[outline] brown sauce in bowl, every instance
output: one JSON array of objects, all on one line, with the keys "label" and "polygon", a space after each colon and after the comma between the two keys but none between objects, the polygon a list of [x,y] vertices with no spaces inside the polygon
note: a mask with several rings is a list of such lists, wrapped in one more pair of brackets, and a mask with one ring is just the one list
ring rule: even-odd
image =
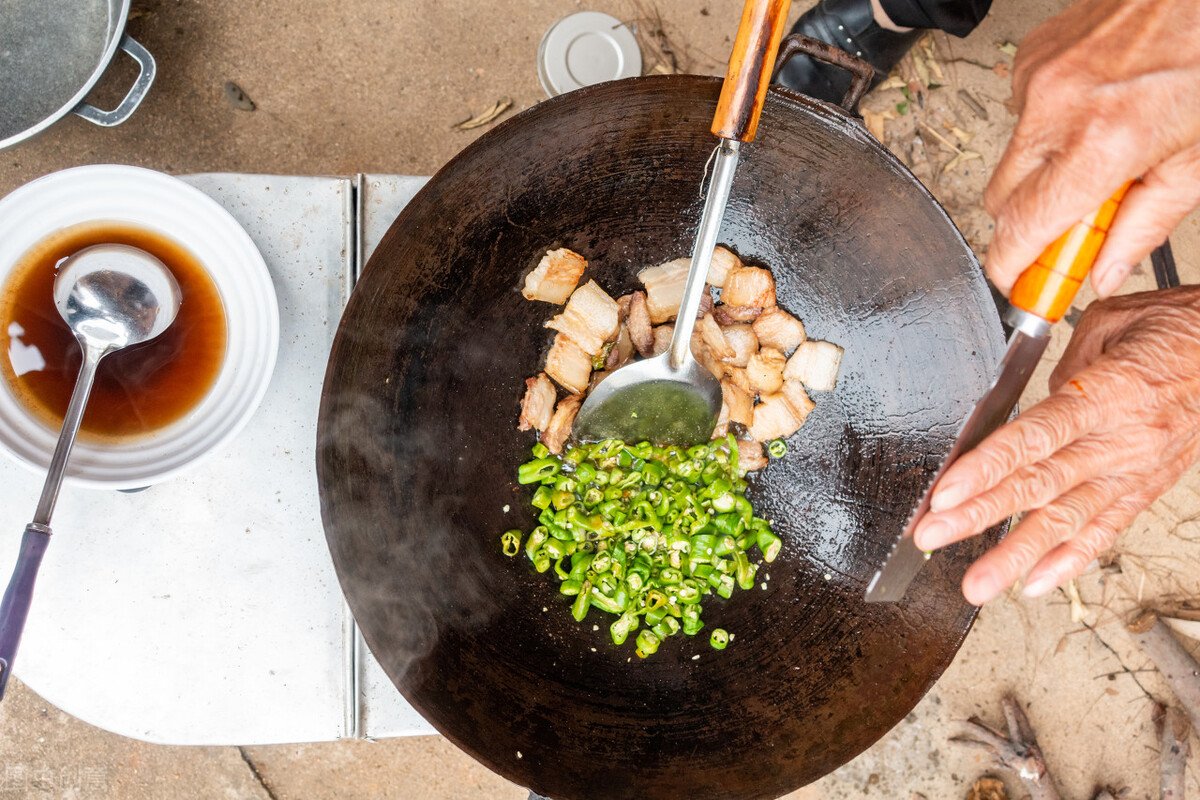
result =
[{"label": "brown sauce in bowl", "polygon": [[156,339],[106,356],[101,362],[80,431],[84,439],[126,439],[158,430],[180,419],[200,403],[215,383],[225,356],[227,327],[224,309],[217,287],[200,262],[186,249],[162,234],[121,222],[96,222],[73,226],[48,237],[25,254],[11,272],[0,292],[0,373],[15,397],[46,425],[57,431],[61,426],[82,358],[80,347],[55,307],[52,290],[59,261],[86,247],[107,242],[141,248],[163,262],[177,279],[183,302],[174,323]]}]

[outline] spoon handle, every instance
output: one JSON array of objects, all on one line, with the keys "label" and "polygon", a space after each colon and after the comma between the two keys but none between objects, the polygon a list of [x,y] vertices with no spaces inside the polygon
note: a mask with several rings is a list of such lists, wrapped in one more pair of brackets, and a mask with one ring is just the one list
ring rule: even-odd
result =
[{"label": "spoon handle", "polygon": [[37,574],[51,535],[49,524],[68,461],[91,391],[99,362],[107,351],[99,348],[90,348],[81,340],[84,357],[51,462],[33,522],[26,527],[19,556],[11,579],[0,605],[0,698],[3,697],[30,607]]},{"label": "spoon handle", "polygon": [[0,698],[3,698],[31,603],[35,581],[42,559],[51,537],[51,531],[48,526],[32,522],[25,529],[20,552],[14,571],[0,606]]}]

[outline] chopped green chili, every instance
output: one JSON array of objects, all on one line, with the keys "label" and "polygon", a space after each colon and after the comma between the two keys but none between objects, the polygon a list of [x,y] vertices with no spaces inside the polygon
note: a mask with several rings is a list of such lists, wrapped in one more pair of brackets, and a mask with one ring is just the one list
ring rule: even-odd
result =
[{"label": "chopped green chili", "polygon": [[[507,530],[501,538],[503,553],[514,557],[523,548],[536,570],[545,574],[553,566],[561,594],[572,598],[571,614],[578,621],[584,621],[592,607],[616,616],[609,629],[614,645],[622,645],[636,632],[636,654],[644,659],[657,651],[664,640],[679,633],[695,637],[704,627],[701,603],[705,596],[731,597],[736,587],[752,589],[758,571],[752,557],[769,563],[778,556],[782,543],[767,520],[756,517],[745,493],[749,487],[738,465],[736,441],[731,436],[689,449],[656,447],[645,441],[631,446],[616,440],[570,447],[561,455],[550,454],[540,443],[533,450],[533,458],[518,468],[518,482],[537,485],[531,499],[539,524],[525,538],[520,530]],[[716,628],[709,639],[715,649],[724,649],[730,635]]]},{"label": "chopped green chili", "polygon": [[774,458],[782,458],[787,452],[788,448],[786,442],[782,439],[777,439],[770,442],[767,448],[768,454]]}]

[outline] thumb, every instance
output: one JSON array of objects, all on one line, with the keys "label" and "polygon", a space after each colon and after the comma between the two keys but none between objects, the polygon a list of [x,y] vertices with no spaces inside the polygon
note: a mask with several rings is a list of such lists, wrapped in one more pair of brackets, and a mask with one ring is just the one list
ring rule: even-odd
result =
[{"label": "thumb", "polygon": [[1174,155],[1146,172],[1141,181],[1130,188],[1115,218],[1090,277],[1097,294],[1102,298],[1110,297],[1127,278],[1133,267],[1164,241],[1175,227],[1195,208],[1200,205],[1200,144]]}]

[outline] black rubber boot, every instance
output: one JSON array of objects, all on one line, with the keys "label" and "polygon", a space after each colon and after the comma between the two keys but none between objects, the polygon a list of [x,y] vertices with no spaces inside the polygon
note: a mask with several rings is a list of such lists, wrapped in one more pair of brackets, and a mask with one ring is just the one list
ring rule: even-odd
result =
[{"label": "black rubber boot", "polygon": [[[791,31],[824,41],[867,61],[876,69],[872,88],[884,80],[891,70],[925,32],[923,28],[900,33],[886,29],[874,21],[870,0],[820,0],[819,4],[802,15]],[[849,87],[851,76],[848,71],[798,54],[789,60],[778,76],[779,83],[810,96],[833,103],[839,103]]]}]

